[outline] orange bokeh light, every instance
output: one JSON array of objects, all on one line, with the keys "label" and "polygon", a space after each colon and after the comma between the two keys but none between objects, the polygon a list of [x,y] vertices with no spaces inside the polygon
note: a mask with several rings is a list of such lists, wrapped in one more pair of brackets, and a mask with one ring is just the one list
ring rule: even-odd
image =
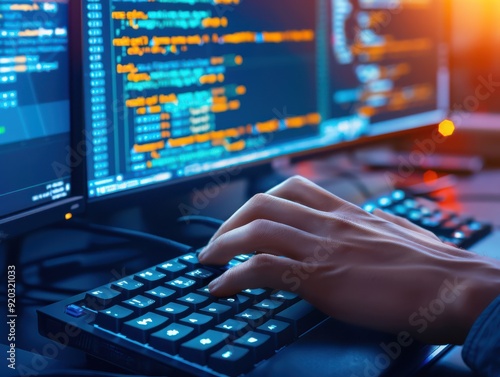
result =
[{"label": "orange bokeh light", "polygon": [[455,131],[456,128],[454,123],[450,120],[445,120],[439,124],[439,133],[444,136],[447,137],[452,136]]}]

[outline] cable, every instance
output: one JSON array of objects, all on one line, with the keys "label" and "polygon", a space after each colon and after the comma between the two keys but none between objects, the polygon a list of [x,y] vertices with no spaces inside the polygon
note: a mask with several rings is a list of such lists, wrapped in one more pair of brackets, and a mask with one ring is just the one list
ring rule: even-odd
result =
[{"label": "cable", "polygon": [[191,215],[193,216],[184,216],[177,219],[178,224],[179,223],[185,223],[189,225],[193,223],[194,224],[198,224],[207,226],[216,229],[220,228],[224,223],[224,221],[218,219],[205,216],[197,216]]},{"label": "cable", "polygon": [[186,253],[192,250],[192,248],[188,246],[162,237],[138,231],[102,225],[89,223],[78,220],[74,220],[67,223],[71,227],[75,229],[80,229],[90,231],[98,234],[123,238],[145,242],[168,247],[169,248],[178,249],[181,253]]}]

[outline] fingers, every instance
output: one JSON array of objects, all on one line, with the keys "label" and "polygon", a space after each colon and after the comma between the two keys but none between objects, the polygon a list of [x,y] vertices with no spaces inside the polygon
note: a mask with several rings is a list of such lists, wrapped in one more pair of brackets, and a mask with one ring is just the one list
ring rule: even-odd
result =
[{"label": "fingers", "polygon": [[330,212],[335,210],[347,203],[314,183],[300,176],[296,176],[289,179],[267,192],[267,194],[294,202],[301,204],[319,211]]},{"label": "fingers", "polygon": [[301,262],[265,254],[261,254],[253,257],[248,261],[231,269],[214,281],[209,285],[210,293],[215,296],[220,297],[225,297],[240,293],[243,289],[262,288],[270,288],[289,291],[297,291],[300,286],[294,279],[290,278],[294,272],[301,268]]},{"label": "fingers", "polygon": [[251,253],[255,251],[280,256],[284,256],[294,259],[301,260],[309,254],[315,246],[320,245],[320,240],[317,236],[281,223],[278,223],[267,220],[257,220],[238,228],[229,231],[219,237],[208,245],[199,255],[200,262],[204,264],[215,265],[223,265],[227,263],[234,257],[238,255]]},{"label": "fingers", "polygon": [[266,194],[258,194],[251,199],[226,222],[219,229],[212,238],[211,243],[223,234],[248,224],[256,220],[268,220],[273,222],[285,224],[294,228],[309,232],[314,232],[320,225],[321,218],[316,210],[307,207],[300,204]]},{"label": "fingers", "polygon": [[431,232],[424,229],[412,223],[408,220],[401,217],[390,214],[379,209],[376,209],[373,214],[376,216],[385,220],[396,224],[407,229],[414,231],[431,238],[437,240],[442,241],[436,235]]}]

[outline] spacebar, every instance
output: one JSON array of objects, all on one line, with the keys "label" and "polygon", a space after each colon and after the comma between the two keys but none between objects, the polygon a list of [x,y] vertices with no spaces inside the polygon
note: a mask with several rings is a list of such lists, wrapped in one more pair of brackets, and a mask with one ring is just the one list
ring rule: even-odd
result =
[{"label": "spacebar", "polygon": [[302,300],[276,315],[275,319],[290,323],[294,329],[296,338],[318,324],[327,317],[327,316],[315,308],[306,301]]}]

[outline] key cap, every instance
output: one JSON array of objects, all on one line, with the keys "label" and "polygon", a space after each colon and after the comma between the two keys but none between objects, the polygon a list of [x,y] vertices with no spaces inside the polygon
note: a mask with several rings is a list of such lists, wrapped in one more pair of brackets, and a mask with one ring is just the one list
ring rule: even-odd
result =
[{"label": "key cap", "polygon": [[274,345],[272,340],[270,336],[254,331],[250,331],[234,342],[235,345],[244,347],[250,350],[254,358],[254,365],[264,359],[268,358],[274,354]]},{"label": "key cap", "polygon": [[224,298],[219,299],[217,302],[223,305],[225,305],[229,306],[233,308],[234,312],[240,312],[250,307],[251,303],[251,302],[250,298],[244,295],[242,295],[238,294],[238,295],[232,297]]},{"label": "key cap", "polygon": [[235,319],[246,322],[251,326],[254,328],[261,325],[261,324],[265,322],[268,318],[266,318],[266,313],[262,311],[253,309],[246,309],[246,310],[240,313],[235,316]]},{"label": "key cap", "polygon": [[178,258],[179,262],[186,265],[191,270],[201,267],[201,265],[198,259],[197,254],[193,253],[189,253]]},{"label": "key cap", "polygon": [[181,318],[187,315],[191,312],[191,309],[187,306],[176,303],[170,303],[155,310],[156,313],[169,318],[173,320],[173,321],[177,321]]},{"label": "key cap", "polygon": [[181,345],[179,355],[185,359],[202,365],[206,365],[209,355],[210,355],[224,346],[226,339],[230,336],[226,333],[220,332],[212,330],[208,330],[201,335]]},{"label": "key cap", "polygon": [[177,292],[163,286],[159,286],[152,289],[150,290],[145,292],[144,295],[157,301],[160,306],[164,305],[170,302],[178,296]]},{"label": "key cap", "polygon": [[256,309],[261,310],[266,312],[270,314],[275,314],[277,313],[284,308],[283,302],[267,299],[266,299],[253,306]]},{"label": "key cap", "polygon": [[156,269],[162,273],[164,273],[168,279],[172,280],[182,275],[189,270],[187,266],[176,261],[168,261],[156,267]]},{"label": "key cap", "polygon": [[132,310],[123,307],[118,305],[116,305],[106,309],[98,312],[95,324],[100,327],[116,333],[120,332],[122,324],[127,320],[133,317],[134,313]]},{"label": "key cap", "polygon": [[229,333],[231,335],[231,339],[239,338],[240,337],[250,330],[250,326],[248,323],[240,321],[233,319],[229,319],[224,322],[216,326],[216,330]]},{"label": "key cap", "polygon": [[197,310],[208,303],[209,301],[208,297],[200,295],[193,293],[191,293],[187,295],[177,299],[177,303],[178,302],[189,307],[194,310]]},{"label": "key cap", "polygon": [[238,260],[242,262],[245,262],[251,259],[255,254],[243,254],[235,257],[234,259]]},{"label": "key cap", "polygon": [[148,313],[133,320],[124,323],[122,333],[129,338],[135,340],[144,344],[147,343],[149,335],[154,332],[161,328],[161,326],[165,325],[169,322],[169,318],[153,313]]},{"label": "key cap", "polygon": [[264,289],[247,289],[241,292],[244,295],[248,296],[253,302],[257,302],[262,300],[266,298],[269,294],[269,292]]},{"label": "key cap", "polygon": [[286,345],[290,344],[294,339],[294,333],[293,329],[289,323],[276,320],[272,319],[257,328],[257,330],[270,336],[273,340],[276,351]]},{"label": "key cap", "polygon": [[324,314],[315,309],[312,305],[303,300],[280,312],[276,315],[275,319],[278,320],[290,323],[294,330],[295,337],[298,337],[308,330],[316,325],[326,318]]},{"label": "key cap", "polygon": [[163,273],[155,270],[154,269],[150,269],[135,275],[134,279],[145,284],[146,289],[150,289],[159,285],[165,281],[167,280],[167,275]]},{"label": "key cap", "polygon": [[180,324],[174,323],[159,331],[151,334],[149,343],[152,347],[169,354],[174,355],[178,354],[180,346],[182,343],[188,340],[195,335],[194,329],[192,327],[186,326]]},{"label": "key cap", "polygon": [[209,283],[214,278],[215,274],[207,270],[203,269],[196,269],[185,274],[190,279],[195,280],[199,285],[203,286]]},{"label": "key cap", "polygon": [[228,318],[232,315],[232,308],[228,306],[223,305],[216,303],[211,303],[211,304],[201,309],[200,310],[201,313],[213,316],[216,320],[216,321],[220,323]]},{"label": "key cap", "polygon": [[249,372],[253,367],[253,356],[248,349],[231,345],[225,345],[225,346],[210,356],[208,362],[208,366],[219,373],[230,376],[237,376]]},{"label": "key cap", "polygon": [[183,296],[189,293],[195,288],[196,288],[196,282],[193,280],[181,276],[174,280],[165,283],[167,287],[174,290],[181,296]]},{"label": "key cap", "polygon": [[197,290],[197,293],[208,297],[212,297],[209,290],[208,286],[206,286]]},{"label": "key cap", "polygon": [[125,278],[112,283],[112,288],[118,291],[122,292],[125,298],[130,298],[140,294],[144,286],[144,284],[135,280],[131,278]]},{"label": "key cap", "polygon": [[284,291],[279,291],[272,293],[270,297],[273,300],[280,301],[284,303],[285,307],[288,307],[295,303],[299,301],[300,299],[298,295],[290,292]]},{"label": "key cap", "polygon": [[180,322],[188,325],[194,328],[197,334],[201,334],[215,324],[213,317],[202,314],[197,313],[193,313],[182,319],[181,318]]},{"label": "key cap", "polygon": [[139,316],[144,314],[152,309],[157,306],[156,301],[150,298],[139,295],[132,298],[122,302],[122,305],[126,308],[133,310],[135,314]]},{"label": "key cap", "polygon": [[84,305],[90,309],[98,311],[103,310],[109,307],[118,302],[122,295],[119,291],[112,289],[108,286],[104,286],[91,291],[87,292],[84,300]]}]

